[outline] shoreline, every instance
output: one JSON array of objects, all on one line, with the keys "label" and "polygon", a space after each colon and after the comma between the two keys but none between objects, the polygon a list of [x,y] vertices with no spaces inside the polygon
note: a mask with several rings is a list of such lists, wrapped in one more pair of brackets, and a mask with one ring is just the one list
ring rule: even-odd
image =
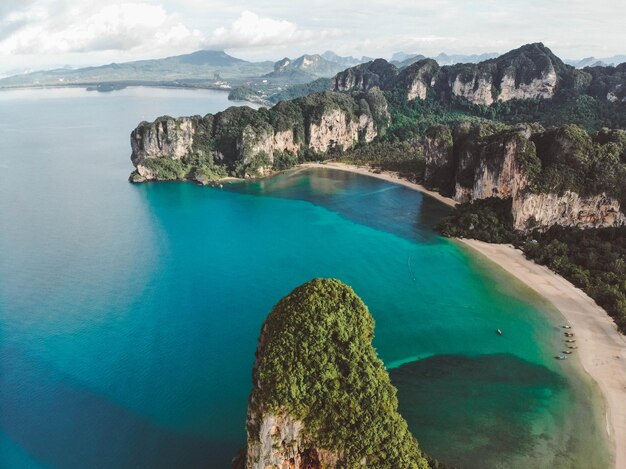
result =
[{"label": "shoreline", "polygon": [[[626,469],[626,338],[619,333],[613,321],[605,310],[599,306],[585,293],[564,278],[544,266],[535,263],[525,257],[522,251],[510,245],[488,243],[476,240],[464,239],[455,240],[468,249],[478,253],[499,266],[536,292],[544,299],[554,306],[571,326],[576,338],[578,360],[585,371],[599,387],[605,403],[606,430],[609,438],[611,454],[615,469]],[[429,190],[418,184],[405,180],[390,172],[373,173],[368,167],[358,167],[343,163],[308,163],[298,167],[328,168],[352,172],[399,184],[421,192],[451,207],[457,206],[455,201]]]},{"label": "shoreline", "polygon": [[401,185],[418,191],[437,200],[442,203],[451,207],[455,207],[458,203],[452,199],[430,190],[419,184],[400,177],[396,174],[388,171],[382,171],[378,173],[373,172],[369,166],[360,166],[331,161],[326,163],[304,163],[297,166],[297,168],[328,168],[360,174],[376,178]]}]

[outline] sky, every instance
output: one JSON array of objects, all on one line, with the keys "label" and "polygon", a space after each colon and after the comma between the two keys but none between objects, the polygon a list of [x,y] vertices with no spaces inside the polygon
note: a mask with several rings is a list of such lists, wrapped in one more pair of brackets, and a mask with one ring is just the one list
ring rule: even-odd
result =
[{"label": "sky", "polygon": [[590,56],[603,57],[626,53],[626,0],[393,0],[259,0],[246,2],[211,0],[104,1],[70,0],[0,0],[0,74],[65,66],[81,66],[169,56],[205,49],[225,50],[232,55],[249,60],[272,60],[331,50],[343,55],[386,57],[397,51],[435,55],[441,52],[470,54],[488,52],[504,52],[530,42],[542,42],[562,58],[577,59]]}]

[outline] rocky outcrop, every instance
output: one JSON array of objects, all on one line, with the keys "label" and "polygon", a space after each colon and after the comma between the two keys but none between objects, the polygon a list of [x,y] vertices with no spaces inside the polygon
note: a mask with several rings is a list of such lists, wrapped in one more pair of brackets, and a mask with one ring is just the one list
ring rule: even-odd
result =
[{"label": "rocky outcrop", "polygon": [[[604,130],[595,137],[595,143],[583,129],[570,125],[546,131],[536,126],[523,125],[512,128],[490,124],[462,124],[451,130],[444,126],[435,126],[427,131],[423,144],[426,165],[424,185],[461,203],[493,198],[511,201],[511,212],[514,229],[524,231],[537,228],[542,229],[555,225],[591,228],[625,225],[626,221],[619,199],[602,191],[603,183],[607,189],[621,183],[608,181],[611,177],[619,179],[617,165],[604,181],[591,162],[591,155],[607,151],[611,154],[621,147],[626,153],[626,138],[623,132]],[[598,193],[589,193],[590,187],[599,188]],[[573,184],[580,188],[578,192],[569,188]],[[592,185],[584,182],[596,178]]]},{"label": "rocky outcrop", "polygon": [[603,194],[584,197],[576,193],[569,191],[562,195],[550,193],[535,194],[527,193],[513,199],[512,209],[514,229],[524,231],[540,227],[556,225],[584,228],[595,228],[621,226],[626,225],[626,216],[621,211],[620,203],[616,199]]},{"label": "rocky outcrop", "polygon": [[337,74],[334,80],[334,90],[339,91],[362,91],[377,87],[385,91],[404,90],[408,100],[425,99],[430,89],[434,89],[436,94],[446,97],[461,97],[475,104],[489,105],[514,99],[551,99],[560,87],[569,88],[584,92],[589,88],[589,94],[602,95],[603,99],[622,100],[626,90],[619,67],[608,67],[604,70],[587,71],[581,72],[565,64],[540,42],[526,45],[495,58],[476,63],[455,64],[441,67],[432,59],[421,60],[401,68],[380,59],[353,67]]},{"label": "rocky outcrop", "polygon": [[287,102],[282,102],[270,109],[253,110],[245,107],[231,108],[214,115],[175,118],[164,116],[151,123],[143,121],[131,134],[132,161],[137,171],[131,176],[133,181],[173,179],[192,179],[201,182],[227,175],[242,177],[265,176],[275,169],[285,169],[285,164],[292,164],[307,151],[322,157],[327,152],[334,149],[346,150],[358,143],[371,142],[389,123],[386,99],[377,89],[354,97],[330,92],[317,94]]},{"label": "rocky outcrop", "polygon": [[526,45],[496,58],[475,64],[459,64],[448,67],[444,67],[448,85],[452,94],[466,99],[475,104],[490,105],[497,101],[507,101],[513,99],[548,99],[553,97],[560,80],[564,80],[574,73],[574,69],[566,65],[547,48],[540,43]]},{"label": "rocky outcrop", "polygon": [[194,136],[198,118],[185,117],[178,119],[172,118],[167,115],[158,119],[151,124],[143,123],[131,133],[132,163],[137,164],[147,158],[155,158],[163,155],[167,155],[173,159],[180,159],[189,154],[192,150]]},{"label": "rocky outcrop", "polygon": [[492,90],[492,77],[481,73],[477,69],[473,73],[469,74],[466,72],[463,74],[454,75],[454,80],[450,80],[448,83],[452,94],[466,99],[475,104],[491,105],[494,101]]},{"label": "rocky outcrop", "polygon": [[331,467],[336,467],[340,459],[340,453],[314,447],[314,442],[307,438],[303,432],[304,422],[295,419],[287,413],[278,414],[268,413],[262,415],[250,414],[248,424],[259,428],[258,438],[249,439],[247,449],[245,467],[249,469],[286,468]]},{"label": "rocky outcrop", "polygon": [[358,121],[354,121],[345,113],[339,110],[332,110],[322,115],[319,121],[310,123],[308,133],[310,137],[308,144],[311,149],[317,152],[322,153],[334,148],[340,148],[346,150],[351,148],[360,141],[370,143],[377,134],[372,118],[363,114],[359,117]]},{"label": "rocky outcrop", "polygon": [[331,279],[315,279],[295,289],[275,306],[262,327],[253,370],[253,386],[249,401],[247,421],[247,446],[245,454],[237,463],[247,469],[280,469],[382,467],[427,469],[428,465],[404,420],[397,412],[396,392],[383,365],[371,344],[374,322],[367,308],[350,287]]},{"label": "rocky outcrop", "polygon": [[499,134],[487,138],[475,148],[475,160],[470,174],[469,185],[464,181],[457,179],[454,196],[455,200],[459,202],[468,202],[475,199],[482,199],[493,197],[502,199],[515,198],[528,186],[529,177],[523,165],[523,161],[536,157],[534,144],[529,140],[530,134],[526,132],[526,128],[514,131]]},{"label": "rocky outcrop", "polygon": [[500,85],[500,92],[498,96],[498,101],[508,101],[512,99],[548,99],[553,97],[555,93],[557,82],[557,75],[552,66],[541,72],[541,77],[534,78],[528,83],[516,83],[515,76],[509,75],[503,76]]},{"label": "rocky outcrop", "polygon": [[383,59],[377,59],[372,61],[349,68],[337,74],[334,79],[334,90],[343,92],[350,91],[367,91],[375,87],[385,90],[392,89],[395,85],[399,72],[397,68]]},{"label": "rocky outcrop", "polygon": [[425,163],[424,185],[432,190],[439,191],[442,195],[449,196],[453,195],[453,189],[455,182],[454,178],[455,170],[454,166],[453,143],[453,138],[451,129],[447,126],[441,125],[430,127],[426,133],[423,144],[424,149]]},{"label": "rocky outcrop", "polygon": [[407,99],[411,101],[418,98],[422,100],[426,99],[428,90],[435,84],[436,77],[439,70],[439,66],[433,59],[425,59],[414,63],[402,69],[399,73],[397,79],[398,86],[404,88],[407,92]]},{"label": "rocky outcrop", "polygon": [[582,72],[589,77],[586,92],[592,96],[601,99],[605,99],[611,102],[626,102],[626,62],[615,67],[603,66],[585,67]]}]

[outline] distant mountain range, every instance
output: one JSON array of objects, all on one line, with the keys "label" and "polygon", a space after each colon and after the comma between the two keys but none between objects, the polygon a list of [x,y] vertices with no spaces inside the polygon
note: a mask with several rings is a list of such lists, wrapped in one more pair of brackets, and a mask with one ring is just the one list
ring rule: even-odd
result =
[{"label": "distant mountain range", "polygon": [[[222,51],[202,50],[191,53],[159,59],[136,61],[72,69],[67,67],[50,70],[18,74],[0,79],[0,88],[48,86],[81,86],[106,91],[132,85],[192,87],[230,89],[244,87],[256,90],[266,96],[282,92],[287,86],[307,84],[320,79],[328,79],[347,68],[373,61],[370,57],[341,56],[332,51],[327,51],[321,54],[306,54],[293,59],[287,57],[277,62],[266,61],[254,62],[239,59]],[[470,55],[440,53],[432,58],[441,66],[463,63],[478,63],[498,57],[497,53]],[[401,70],[427,58],[423,55],[398,52],[393,54],[389,63]],[[590,66],[615,64],[626,61],[625,55],[601,59],[588,58],[577,61],[565,61],[573,66],[579,68]]]},{"label": "distant mountain range", "polygon": [[476,54],[471,55],[455,54],[450,55],[443,53],[441,53],[436,56],[430,56],[430,57],[415,53],[413,54],[402,52],[395,52],[389,62],[400,68],[410,65],[426,58],[432,58],[440,65],[452,65],[458,63],[476,63],[498,57],[499,54],[494,52],[490,53]]},{"label": "distant mountain range", "polygon": [[589,57],[578,60],[564,60],[564,62],[577,68],[580,68],[596,66],[615,66],[626,62],[626,55],[616,55],[611,57],[601,58]]}]

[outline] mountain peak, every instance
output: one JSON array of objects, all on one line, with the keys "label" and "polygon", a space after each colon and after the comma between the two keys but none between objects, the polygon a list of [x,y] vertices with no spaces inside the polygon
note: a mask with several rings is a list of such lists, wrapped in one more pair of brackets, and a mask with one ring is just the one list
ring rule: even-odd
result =
[{"label": "mountain peak", "polygon": [[231,56],[220,50],[199,50],[189,54],[182,55],[178,57],[181,63],[197,65],[220,65],[218,66],[231,65],[241,63],[246,63],[246,61]]}]

